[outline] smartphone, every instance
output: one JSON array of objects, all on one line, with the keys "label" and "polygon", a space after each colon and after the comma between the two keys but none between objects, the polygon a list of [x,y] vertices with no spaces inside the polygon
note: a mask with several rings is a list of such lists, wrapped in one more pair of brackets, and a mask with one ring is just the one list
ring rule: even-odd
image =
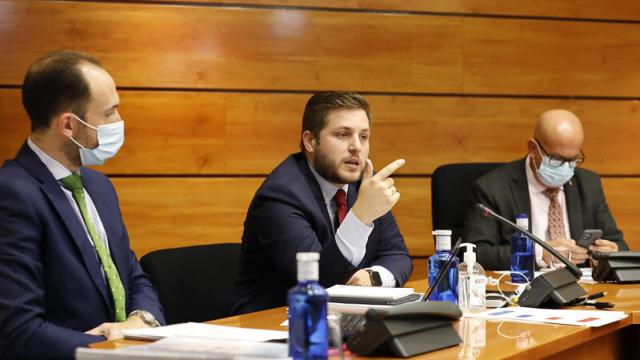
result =
[{"label": "smartphone", "polygon": [[577,245],[587,249],[591,245],[597,240],[600,239],[603,233],[602,230],[598,229],[585,229],[582,234],[581,238],[577,241]]}]

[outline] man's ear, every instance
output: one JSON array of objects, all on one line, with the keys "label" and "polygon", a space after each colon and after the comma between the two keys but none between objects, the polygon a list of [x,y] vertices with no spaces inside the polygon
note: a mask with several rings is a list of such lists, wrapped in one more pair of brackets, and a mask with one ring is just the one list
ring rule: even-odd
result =
[{"label": "man's ear", "polygon": [[528,152],[534,156],[538,155],[537,154],[537,146],[535,141],[533,140],[535,139],[529,139],[527,143]]},{"label": "man's ear", "polygon": [[539,168],[541,159],[540,157],[540,153],[537,145],[534,139],[529,139],[529,140],[527,144],[529,155],[531,158],[536,168]]},{"label": "man's ear", "polygon": [[52,120],[52,126],[61,134],[67,137],[73,137],[73,128],[74,124],[72,123],[73,117],[70,112],[66,112],[58,115]]},{"label": "man's ear", "polygon": [[308,130],[307,130],[303,132],[302,137],[302,141],[305,149],[307,153],[312,153],[315,151],[316,143],[316,139],[312,132]]}]

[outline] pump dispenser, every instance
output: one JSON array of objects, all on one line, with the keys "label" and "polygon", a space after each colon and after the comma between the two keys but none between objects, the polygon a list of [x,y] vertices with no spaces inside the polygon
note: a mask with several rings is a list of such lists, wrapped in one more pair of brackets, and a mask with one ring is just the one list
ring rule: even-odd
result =
[{"label": "pump dispenser", "polygon": [[463,256],[463,260],[458,269],[459,279],[458,283],[459,305],[463,312],[480,312],[485,310],[486,294],[486,279],[485,272],[481,265],[476,262],[476,253],[472,250],[477,245],[469,243],[464,243],[460,245],[467,248]]}]

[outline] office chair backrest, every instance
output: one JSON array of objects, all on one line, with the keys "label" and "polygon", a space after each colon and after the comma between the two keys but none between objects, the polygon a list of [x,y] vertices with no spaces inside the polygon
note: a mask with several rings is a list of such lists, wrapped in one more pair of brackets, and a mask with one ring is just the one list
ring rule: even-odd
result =
[{"label": "office chair backrest", "polygon": [[233,288],[236,277],[241,244],[237,243],[227,243],[158,250],[147,254],[141,258],[140,263],[143,269],[149,276],[153,284],[158,288],[160,300],[165,312],[165,318],[169,324],[192,321],[199,322],[225,317],[231,305]]},{"label": "office chair backrest", "polygon": [[448,164],[440,166],[435,170],[432,176],[431,188],[432,202],[432,219],[433,229],[450,229],[453,231],[452,244],[463,234],[464,221],[467,213],[471,206],[469,197],[474,181],[494,169],[505,163],[458,163],[456,164]]}]

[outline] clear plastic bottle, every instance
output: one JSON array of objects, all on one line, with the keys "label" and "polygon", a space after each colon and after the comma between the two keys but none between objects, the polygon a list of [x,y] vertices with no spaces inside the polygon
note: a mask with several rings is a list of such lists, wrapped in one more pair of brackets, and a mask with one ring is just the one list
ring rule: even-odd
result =
[{"label": "clear plastic bottle", "polygon": [[[436,230],[432,232],[436,239],[436,253],[428,259],[428,284],[434,284],[441,267],[444,266],[451,257],[451,240],[452,230]],[[458,260],[456,257],[453,261],[444,279],[441,280],[428,299],[430,301],[447,301],[458,304],[458,291],[457,287],[458,279]]]},{"label": "clear plastic bottle", "polygon": [[319,253],[296,253],[298,284],[289,290],[288,297],[289,356],[295,359],[327,359],[328,347],[327,305],[328,297],[326,290],[318,283],[319,273]]},{"label": "clear plastic bottle", "polygon": [[[520,231],[515,231],[511,237],[511,282],[516,283],[525,283],[533,281],[534,271],[534,246],[533,242],[530,238]],[[528,231],[528,216],[525,214],[516,214],[516,224]],[[520,275],[519,273],[523,274],[524,276]]]},{"label": "clear plastic bottle", "polygon": [[485,272],[482,266],[476,262],[476,254],[472,249],[477,245],[469,243],[465,243],[461,245],[467,248],[463,257],[463,261],[459,266],[459,292],[459,303],[460,309],[464,312],[481,312],[485,310],[486,306],[486,279]]}]

